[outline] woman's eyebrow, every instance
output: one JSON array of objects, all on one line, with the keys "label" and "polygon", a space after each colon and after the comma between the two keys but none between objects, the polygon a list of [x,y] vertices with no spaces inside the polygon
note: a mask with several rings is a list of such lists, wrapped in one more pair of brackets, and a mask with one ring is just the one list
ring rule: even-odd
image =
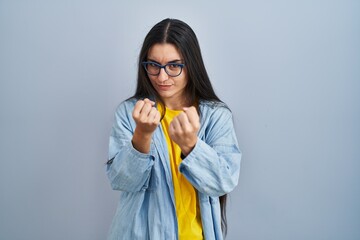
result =
[{"label": "woman's eyebrow", "polygon": [[172,60],[167,63],[177,63],[183,61],[179,59],[174,59],[176,60]]},{"label": "woman's eyebrow", "polygon": [[[166,63],[175,63],[182,62],[182,60],[180,59],[176,59],[174,60],[169,61]],[[159,64],[162,65],[157,61],[153,59],[149,58],[148,58],[148,61],[154,62]]]}]

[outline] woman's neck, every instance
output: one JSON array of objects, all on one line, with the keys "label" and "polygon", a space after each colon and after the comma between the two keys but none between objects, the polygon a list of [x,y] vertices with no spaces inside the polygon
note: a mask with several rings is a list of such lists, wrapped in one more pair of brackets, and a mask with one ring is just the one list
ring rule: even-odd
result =
[{"label": "woman's neck", "polygon": [[171,110],[181,110],[185,107],[189,107],[193,104],[188,99],[184,98],[180,99],[165,99],[163,100],[166,107]]},{"label": "woman's neck", "polygon": [[172,104],[172,103],[165,102],[165,107],[171,110],[182,110],[185,106],[186,108],[186,105],[177,103]]}]

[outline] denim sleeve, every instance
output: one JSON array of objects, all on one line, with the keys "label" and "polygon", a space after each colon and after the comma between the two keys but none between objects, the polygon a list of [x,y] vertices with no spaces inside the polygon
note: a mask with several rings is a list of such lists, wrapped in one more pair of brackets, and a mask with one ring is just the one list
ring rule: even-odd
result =
[{"label": "denim sleeve", "polygon": [[221,196],[232,191],[238,183],[240,168],[241,157],[242,155],[238,145],[232,119],[232,115],[230,111],[225,109],[221,109],[213,114],[210,121],[207,122],[208,126],[201,126],[206,128],[205,137],[202,139],[198,138],[197,144],[188,156],[184,159],[180,165],[180,170],[197,190],[209,196]]},{"label": "denim sleeve", "polygon": [[132,121],[131,115],[132,109],[128,109],[129,107],[123,102],[117,109],[115,115],[115,121],[111,131],[109,145],[109,157],[110,161],[107,162],[106,172],[112,187],[115,190],[134,192],[147,189],[149,182],[151,170],[154,163],[154,157],[150,154],[144,154],[133,148],[131,141],[135,125]]}]

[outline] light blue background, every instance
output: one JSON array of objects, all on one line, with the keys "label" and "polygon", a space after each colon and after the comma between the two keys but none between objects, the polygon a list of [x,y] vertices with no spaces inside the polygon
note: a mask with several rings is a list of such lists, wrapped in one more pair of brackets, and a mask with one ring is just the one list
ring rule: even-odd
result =
[{"label": "light blue background", "polygon": [[104,163],[107,158],[107,145],[115,108],[118,103],[134,93],[137,57],[145,35],[155,23],[167,17],[179,18],[187,22],[197,33],[207,68],[217,93],[233,110],[239,142],[244,154],[239,185],[231,195],[228,206],[229,240],[286,240],[290,239],[335,240],[360,240],[360,9],[360,1],[343,0],[287,1],[283,0],[225,1],[131,1],[70,0],[60,1],[32,0],[0,0],[0,240],[42,239],[61,240],[98,240],[105,238],[117,204],[117,192],[111,190],[104,171]]}]

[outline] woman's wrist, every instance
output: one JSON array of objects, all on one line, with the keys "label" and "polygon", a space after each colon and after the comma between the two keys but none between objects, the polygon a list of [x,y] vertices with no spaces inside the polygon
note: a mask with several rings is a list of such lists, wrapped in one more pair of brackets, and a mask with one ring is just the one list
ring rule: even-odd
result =
[{"label": "woman's wrist", "polygon": [[146,154],[150,152],[150,146],[151,142],[152,134],[144,134],[140,132],[135,129],[132,140],[132,144],[134,148],[140,152],[145,153],[147,153]]},{"label": "woman's wrist", "polygon": [[190,152],[194,149],[195,145],[195,144],[192,146],[185,146],[181,147],[181,155],[186,157],[186,156],[190,154]]}]

